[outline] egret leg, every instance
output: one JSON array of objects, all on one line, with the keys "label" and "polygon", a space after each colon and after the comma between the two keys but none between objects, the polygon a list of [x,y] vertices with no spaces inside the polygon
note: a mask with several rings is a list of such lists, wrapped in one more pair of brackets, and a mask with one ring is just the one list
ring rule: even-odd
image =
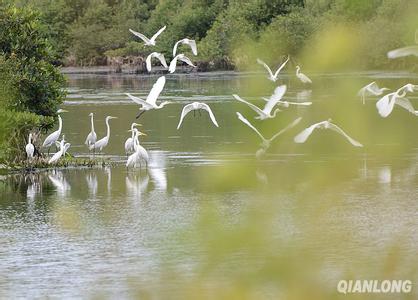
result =
[{"label": "egret leg", "polygon": [[145,114],[145,110],[140,112],[139,112],[136,117],[136,119],[139,119],[144,112]]},{"label": "egret leg", "polygon": [[199,111],[199,116],[202,116],[201,111],[199,108],[198,113]]}]

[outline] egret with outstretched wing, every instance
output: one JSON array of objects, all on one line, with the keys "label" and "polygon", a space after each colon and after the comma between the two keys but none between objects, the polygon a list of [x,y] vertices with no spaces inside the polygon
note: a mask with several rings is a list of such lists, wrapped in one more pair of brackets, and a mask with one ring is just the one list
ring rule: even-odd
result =
[{"label": "egret with outstretched wing", "polygon": [[153,52],[147,56],[146,61],[146,67],[148,72],[151,72],[152,68],[152,64],[151,62],[152,58],[157,58],[164,67],[165,68],[167,69],[168,67],[166,60],[163,54],[161,53],[155,52]]},{"label": "egret with outstretched wing", "polygon": [[274,82],[275,82],[278,80],[278,76],[281,71],[285,66],[289,60],[290,59],[289,55],[285,62],[281,64],[274,74],[273,73],[269,66],[263,61],[262,60],[257,58],[257,63],[263,66],[267,70],[268,74],[269,74],[268,79]]},{"label": "egret with outstretched wing", "polygon": [[190,39],[186,38],[181,40],[180,40],[176,42],[175,46],[173,48],[173,57],[177,56],[176,55],[178,46],[181,44],[190,46],[191,49],[193,54],[196,56],[197,54],[197,48],[195,40]]},{"label": "egret with outstretched wing", "polygon": [[183,54],[178,54],[178,55],[174,57],[170,63],[169,67],[169,71],[170,73],[174,73],[176,69],[177,63],[178,59],[179,60],[193,67],[196,67],[193,63],[188,57]]},{"label": "egret with outstretched wing", "polygon": [[155,46],[156,44],[156,39],[166,28],[166,26],[163,26],[158,32],[153,35],[151,39],[149,39],[144,35],[141,33],[134,31],[131,29],[129,29],[130,32],[136,36],[143,40],[146,46]]},{"label": "egret with outstretched wing", "polygon": [[189,112],[203,109],[203,110],[207,111],[211,120],[216,127],[220,127],[219,126],[213,113],[209,106],[207,104],[199,102],[193,102],[193,103],[185,105],[183,108],[181,115],[180,120],[178,124],[177,129],[179,129],[182,123],[184,118]]}]

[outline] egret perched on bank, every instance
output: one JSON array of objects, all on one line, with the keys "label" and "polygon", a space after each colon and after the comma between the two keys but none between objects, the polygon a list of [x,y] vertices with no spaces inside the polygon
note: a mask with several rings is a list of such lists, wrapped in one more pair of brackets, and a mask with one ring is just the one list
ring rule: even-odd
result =
[{"label": "egret perched on bank", "polygon": [[169,67],[169,71],[170,73],[174,73],[176,69],[177,63],[178,59],[179,60],[193,67],[196,67],[188,57],[187,57],[183,54],[178,54],[178,55],[174,57],[170,63]]},{"label": "egret perched on bank", "polygon": [[127,155],[130,153],[134,152],[134,144],[135,134],[134,127],[137,126],[141,126],[141,124],[133,123],[131,125],[131,129],[129,130],[131,133],[131,137],[128,138],[125,142],[124,146],[126,155]]},{"label": "egret perched on bank", "polygon": [[300,71],[300,66],[296,66],[296,75],[302,83],[308,84],[307,83],[311,84],[312,82],[312,80],[307,76],[301,72]]},{"label": "egret perched on bank", "polygon": [[163,26],[158,32],[153,35],[151,39],[149,39],[144,35],[141,33],[134,31],[131,29],[129,29],[130,32],[136,36],[143,40],[146,46],[155,46],[156,44],[156,39],[166,28],[166,26]]},{"label": "egret perched on bank", "polygon": [[48,164],[54,164],[64,155],[66,151],[70,148],[71,144],[67,143],[66,144],[64,139],[62,139],[60,143],[60,147],[59,151],[58,151],[49,159]]},{"label": "egret perched on bank", "polygon": [[300,122],[302,118],[300,117],[296,119],[291,123],[271,137],[270,139],[266,139],[245,117],[243,117],[241,113],[237,112],[236,113],[237,115],[239,120],[241,121],[249,127],[260,137],[262,141],[261,146],[265,150],[267,150],[270,146],[273,141],[281,135],[290,129],[296,126]]},{"label": "egret perched on bank", "polygon": [[68,111],[61,109],[60,108],[57,112],[58,116],[59,125],[58,129],[49,135],[44,141],[42,146],[43,148],[48,147],[48,154],[49,152],[49,148],[53,145],[55,145],[56,141],[58,141],[59,138],[61,134],[62,128],[62,119],[60,115],[60,114]]},{"label": "egret perched on bank", "polygon": [[286,85],[282,85],[278,87],[277,87],[272,95],[265,105],[263,109],[261,109],[255,105],[244,100],[237,95],[235,93],[233,96],[235,99],[247,105],[257,113],[258,115],[256,119],[264,120],[270,118],[275,118],[277,113],[281,110],[276,108],[272,114],[272,111],[275,106],[281,99],[284,95],[287,89]]},{"label": "egret perched on bank", "polygon": [[107,129],[107,133],[106,136],[96,142],[90,146],[89,150],[94,150],[98,149],[100,151],[107,146],[110,138],[110,128],[109,121],[112,119],[116,119],[116,117],[108,116],[107,116],[105,121]]},{"label": "egret perched on bank", "polygon": [[164,67],[165,68],[167,69],[168,67],[166,60],[163,54],[162,53],[154,52],[150,54],[149,54],[146,59],[146,67],[148,72],[151,72],[152,68],[152,64],[151,62],[152,58],[157,58]]},{"label": "egret perched on bank", "polygon": [[193,54],[196,56],[197,54],[197,48],[195,40],[190,39],[187,38],[177,41],[173,49],[173,57],[175,57],[177,52],[177,47],[178,49],[179,44],[187,45],[190,46],[191,49]]},{"label": "egret perched on bank", "polygon": [[181,115],[180,120],[177,127],[177,131],[179,129],[182,123],[184,118],[189,112],[198,110],[200,113],[200,110],[204,110],[207,111],[211,120],[216,127],[220,127],[219,126],[213,113],[209,106],[207,104],[199,102],[194,102],[184,106]]},{"label": "egret perched on bank", "polygon": [[91,119],[91,130],[87,137],[85,141],[85,145],[88,147],[89,147],[94,144],[97,140],[97,135],[95,131],[94,124],[94,114],[92,113],[90,113],[89,116]]},{"label": "egret perched on bank", "polygon": [[305,129],[296,136],[295,135],[294,142],[297,143],[304,143],[308,139],[315,129],[329,129],[334,131],[338,133],[344,137],[353,145],[357,147],[363,147],[363,145],[349,136],[339,127],[331,122],[332,121],[330,118],[329,120],[320,122],[312,125],[309,127]]},{"label": "egret perched on bank", "polygon": [[142,147],[139,142],[139,135],[145,135],[145,134],[141,132],[136,128],[133,129],[134,133],[134,144],[135,152],[129,156],[126,165],[127,168],[132,167],[137,167],[138,164],[141,165],[141,161],[144,161],[147,165],[149,160],[149,156],[148,153],[145,148]]},{"label": "egret perched on bank", "polygon": [[32,143],[32,133],[29,134],[28,143],[25,148],[27,156],[27,157],[29,160],[33,159],[34,155],[34,153],[35,149],[33,144]]},{"label": "egret perched on bank", "polygon": [[365,103],[365,98],[368,96],[377,96],[382,95],[384,91],[389,90],[388,88],[380,88],[375,81],[368,84],[359,90],[358,95],[358,96],[362,98],[362,101],[364,105]]},{"label": "egret perched on bank", "polygon": [[257,58],[257,63],[263,66],[267,70],[268,74],[269,74],[268,79],[274,82],[275,82],[278,80],[278,76],[281,71],[285,66],[289,60],[291,58],[288,56],[284,63],[281,64],[274,74],[273,73],[269,66],[263,61],[262,60]]},{"label": "egret perched on bank", "polygon": [[146,111],[154,109],[160,109],[172,102],[166,101],[163,102],[158,105],[156,103],[157,99],[162,91],[165,85],[166,80],[164,76],[160,76],[156,82],[153,86],[150,92],[145,100],[127,93],[126,94],[131,100],[140,105],[141,105],[139,114],[136,117],[137,119]]}]

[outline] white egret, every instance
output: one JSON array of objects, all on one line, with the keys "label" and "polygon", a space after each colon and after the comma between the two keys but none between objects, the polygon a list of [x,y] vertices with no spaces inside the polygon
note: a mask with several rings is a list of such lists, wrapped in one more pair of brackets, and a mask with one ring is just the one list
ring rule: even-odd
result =
[{"label": "white egret", "polygon": [[95,150],[97,149],[100,151],[107,146],[110,138],[110,128],[109,121],[112,119],[116,119],[116,117],[108,116],[107,116],[105,121],[107,129],[107,133],[106,136],[99,140],[88,148],[91,150]]},{"label": "white egret", "polygon": [[146,111],[154,109],[160,109],[172,102],[166,101],[163,102],[158,105],[157,106],[156,101],[164,87],[166,81],[165,76],[160,76],[156,82],[153,86],[149,94],[145,100],[127,93],[126,94],[131,100],[140,105],[141,105],[139,114],[135,117],[138,118]]},{"label": "white egret", "polygon": [[281,99],[282,97],[280,89],[279,90],[280,86],[275,89],[278,90],[274,92],[273,95],[268,98],[264,97],[261,98],[267,102],[272,101],[276,101],[277,96],[279,99],[276,104],[277,105],[282,106],[287,108],[288,107],[291,105],[302,106],[308,106],[312,105],[312,102],[296,102],[282,101]]},{"label": "white egret", "polygon": [[394,59],[407,56],[417,56],[418,58],[418,45],[413,45],[415,46],[409,46],[392,50],[387,53],[388,58],[390,59]]},{"label": "white egret", "polygon": [[302,83],[310,83],[311,85],[312,81],[309,77],[304,74],[300,72],[300,66],[296,66],[296,75]]},{"label": "white egret", "polygon": [[268,79],[274,82],[275,82],[278,80],[278,76],[281,71],[285,66],[289,60],[290,59],[289,55],[285,62],[281,64],[274,74],[273,73],[269,66],[263,61],[262,60],[257,58],[257,63],[263,66],[267,70],[268,74],[269,74]]},{"label": "white egret", "polygon": [[177,52],[177,47],[181,44],[190,46],[191,49],[193,54],[196,56],[197,54],[197,48],[195,40],[190,39],[187,38],[177,41],[173,49],[173,57],[175,57]]},{"label": "white egret", "polygon": [[176,69],[177,63],[178,60],[182,61],[187,64],[193,67],[196,67],[188,57],[187,57],[183,54],[178,54],[178,55],[174,57],[170,63],[169,67],[169,71],[170,73],[174,73]]},{"label": "white egret", "polygon": [[35,149],[33,144],[32,143],[32,133],[29,134],[28,143],[25,148],[27,156],[27,157],[29,160],[33,159],[34,155],[34,153]]},{"label": "white egret", "polygon": [[[66,110],[60,109],[57,112],[58,116],[59,126],[58,130],[55,131],[48,136],[44,141],[42,147],[46,147],[50,148],[51,146],[55,144],[58,140],[61,134],[62,128],[62,119],[60,115],[60,113],[68,112]],[[49,149],[48,148],[48,153],[49,151]]]},{"label": "white egret", "polygon": [[126,155],[128,155],[130,153],[134,152],[134,142],[135,134],[134,127],[137,126],[141,126],[141,124],[133,123],[131,125],[131,129],[128,131],[131,132],[131,137],[126,140],[124,146]]},{"label": "white egret", "polygon": [[134,144],[135,152],[129,156],[126,165],[127,168],[132,167],[137,167],[138,163],[140,165],[143,160],[147,165],[149,160],[149,156],[146,150],[140,145],[139,140],[139,135],[144,135],[143,133],[138,130],[138,129],[134,128],[135,135],[134,138]]},{"label": "white egret", "polygon": [[91,131],[86,138],[85,143],[86,146],[89,147],[94,144],[97,140],[97,135],[95,131],[94,124],[94,114],[92,113],[90,113],[89,116],[91,119]]},{"label": "white egret", "polygon": [[331,122],[331,118],[330,120],[320,122],[312,125],[309,127],[305,129],[296,136],[295,135],[294,142],[297,143],[302,143],[306,142],[306,141],[316,128],[317,129],[330,129],[338,133],[343,136],[353,145],[357,147],[363,147],[363,145],[349,136],[339,127]]},{"label": "white egret", "polygon": [[65,140],[61,140],[60,145],[60,149],[49,159],[48,164],[53,164],[57,162],[64,154],[69,148],[72,145],[68,143],[65,143]]},{"label": "white egret", "polygon": [[164,67],[165,68],[167,69],[168,67],[166,60],[163,54],[162,53],[154,52],[150,54],[149,54],[146,59],[146,67],[149,73],[150,72],[151,72],[152,67],[152,63],[151,62],[152,58],[157,58]]},{"label": "white egret", "polygon": [[270,118],[275,118],[277,113],[280,112],[280,109],[276,109],[272,114],[272,111],[275,106],[281,99],[284,95],[287,89],[286,85],[281,85],[276,88],[273,94],[270,98],[265,105],[263,109],[261,109],[255,105],[244,100],[237,95],[235,93],[233,96],[235,99],[246,104],[258,114],[258,116],[254,118],[258,119],[263,120]]},{"label": "white egret", "polygon": [[418,85],[406,84],[400,88],[396,91],[388,94],[382,97],[376,104],[377,109],[379,114],[384,118],[389,116],[393,110],[395,104],[399,105],[412,113],[416,115],[417,113],[408,99],[404,98],[409,91],[411,93],[418,90]]},{"label": "white egret", "polygon": [[219,126],[213,113],[209,106],[207,104],[199,102],[194,102],[184,106],[181,115],[180,120],[177,127],[177,131],[179,129],[182,123],[184,118],[189,112],[199,110],[199,113],[201,109],[202,109],[208,112],[209,115],[211,120],[216,127],[220,127]]},{"label": "white egret", "polygon": [[389,90],[388,88],[379,88],[379,87],[376,82],[372,82],[363,87],[358,91],[358,96],[362,98],[362,101],[364,105],[365,103],[365,98],[370,95],[377,96],[382,95],[384,91]]},{"label": "white egret", "polygon": [[237,115],[239,120],[241,121],[253,130],[261,139],[262,140],[261,147],[264,148],[264,151],[268,149],[273,141],[281,135],[298,124],[301,120],[302,118],[300,117],[296,119],[291,123],[271,137],[270,139],[266,139],[249,121],[238,112],[236,112]]},{"label": "white egret", "polygon": [[[62,142],[64,142],[64,147],[63,154],[62,154],[65,158],[66,152],[66,151],[69,149],[65,147],[66,144],[65,135],[62,135]],[[60,142],[57,141],[56,144],[57,148],[60,149]]]},{"label": "white egret", "polygon": [[155,46],[156,44],[156,39],[166,28],[166,26],[163,26],[158,32],[153,35],[151,39],[149,39],[144,35],[141,33],[134,31],[130,29],[129,30],[131,33],[140,38],[143,40],[146,46]]}]

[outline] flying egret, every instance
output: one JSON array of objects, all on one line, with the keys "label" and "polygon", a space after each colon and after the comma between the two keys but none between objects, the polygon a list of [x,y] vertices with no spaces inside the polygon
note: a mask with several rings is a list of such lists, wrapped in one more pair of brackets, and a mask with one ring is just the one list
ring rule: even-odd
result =
[{"label": "flying egret", "polygon": [[246,104],[258,114],[258,116],[254,118],[258,119],[263,120],[270,118],[275,118],[277,113],[280,112],[280,109],[276,109],[272,114],[272,111],[275,106],[281,99],[284,95],[287,89],[286,85],[281,85],[276,88],[273,94],[270,98],[265,105],[263,109],[261,109],[255,105],[244,100],[237,95],[235,93],[233,96],[235,99]]},{"label": "flying egret", "polygon": [[170,63],[169,67],[169,71],[170,73],[174,73],[176,69],[177,63],[178,59],[179,60],[193,67],[196,67],[188,57],[187,57],[183,54],[178,54],[178,55],[174,57]]},{"label": "flying egret", "polygon": [[92,144],[89,149],[91,150],[95,150],[97,149],[101,152],[103,148],[107,146],[109,141],[110,135],[110,128],[109,121],[112,119],[116,119],[116,117],[108,116],[107,116],[105,121],[107,129],[107,133],[106,136]]},{"label": "flying egret", "polygon": [[133,128],[134,134],[134,144],[135,152],[129,156],[126,165],[127,168],[132,167],[137,167],[138,164],[141,165],[141,161],[144,161],[147,165],[149,160],[149,156],[146,150],[140,145],[139,140],[139,135],[144,135],[143,133],[138,130],[139,129]]},{"label": "flying egret", "polygon": [[68,143],[65,143],[65,142],[64,138],[60,143],[60,147],[59,151],[58,151],[49,159],[48,164],[53,164],[57,162],[65,153],[69,148],[72,145]]},{"label": "flying egret", "polygon": [[379,87],[376,82],[372,82],[363,87],[358,91],[358,96],[362,98],[363,104],[365,104],[365,98],[370,95],[378,96],[383,94],[384,91],[389,90],[388,88],[379,88]]},{"label": "flying egret", "polygon": [[150,92],[145,100],[127,93],[126,94],[131,100],[140,105],[141,105],[139,114],[136,117],[137,119],[146,111],[154,109],[160,109],[172,102],[166,101],[163,102],[158,105],[157,106],[156,101],[164,87],[166,81],[165,76],[160,76],[156,82],[153,86]]},{"label": "flying egret", "polygon": [[131,129],[128,131],[131,132],[131,137],[128,138],[125,142],[124,146],[126,155],[127,155],[130,153],[134,152],[134,142],[135,134],[134,127],[137,126],[141,126],[141,124],[133,123],[131,125]]},{"label": "flying egret", "polygon": [[163,54],[162,53],[154,52],[150,54],[149,54],[146,59],[146,67],[149,73],[150,71],[151,73],[152,66],[151,62],[152,58],[157,58],[164,67],[165,68],[167,69],[168,67],[166,60]]},{"label": "flying egret", "polygon": [[394,59],[407,56],[417,56],[418,58],[418,45],[413,45],[415,46],[410,46],[404,47],[389,51],[387,54],[388,58],[390,59]]},{"label": "flying egret", "polygon": [[363,147],[363,145],[349,136],[339,127],[331,122],[332,121],[330,118],[329,120],[320,122],[312,125],[309,127],[305,129],[296,136],[295,135],[294,142],[297,143],[302,143],[306,142],[306,141],[316,128],[317,129],[330,129],[338,133],[343,136],[353,145],[357,147]]},{"label": "flying egret", "polygon": [[62,128],[62,119],[60,115],[60,113],[68,112],[66,110],[60,109],[57,112],[58,116],[59,126],[58,130],[55,131],[48,136],[44,141],[42,147],[48,147],[48,154],[49,152],[49,148],[53,145],[54,145],[56,141],[58,141],[59,138],[61,134]]},{"label": "flying egret", "polygon": [[207,104],[199,102],[194,102],[184,106],[181,115],[180,120],[177,127],[177,131],[179,129],[182,123],[184,118],[188,113],[192,111],[199,110],[199,113],[201,109],[202,109],[208,112],[209,115],[211,120],[216,127],[220,127],[219,126],[213,113],[209,106]]},{"label": "flying egret", "polygon": [[149,39],[144,35],[141,33],[134,31],[130,29],[129,30],[131,33],[143,40],[146,46],[155,46],[156,44],[156,39],[166,28],[166,26],[163,26],[158,32],[153,35],[151,39]]},{"label": "flying egret", "polygon": [[304,74],[300,72],[300,66],[296,66],[296,75],[300,80],[301,82],[307,84],[305,83],[310,83],[311,85],[312,81],[309,77]]},{"label": "flying egret", "polygon": [[281,135],[298,124],[301,120],[302,118],[300,117],[296,119],[291,123],[271,137],[270,139],[266,139],[249,121],[238,112],[236,112],[237,115],[239,120],[241,121],[249,127],[260,137],[262,141],[261,146],[264,150],[264,151],[268,149],[273,141]]},{"label": "flying egret", "polygon": [[281,64],[274,74],[273,73],[269,66],[263,61],[262,60],[257,58],[257,63],[263,66],[267,70],[268,74],[269,74],[268,79],[274,82],[275,82],[278,80],[278,76],[281,71],[285,66],[289,60],[290,59],[289,55],[285,62]]},{"label": "flying egret", "polygon": [[178,41],[177,41],[173,49],[173,57],[175,57],[177,52],[177,47],[180,45],[178,44],[189,45],[191,49],[193,54],[196,56],[197,54],[197,48],[195,40],[191,40],[191,39],[186,38]]},{"label": "flying egret", "polygon": [[28,143],[25,148],[27,156],[27,157],[29,160],[33,159],[34,155],[34,153],[35,149],[33,144],[32,143],[32,133],[29,134]]},{"label": "flying egret", "polygon": [[287,108],[288,107],[291,105],[302,106],[308,106],[312,105],[312,102],[293,102],[285,101],[281,100],[282,97],[280,89],[280,86],[276,88],[276,89],[272,96],[268,97],[270,98],[263,97],[261,98],[267,102],[272,101],[276,101],[276,98],[280,98],[279,99],[276,104],[277,105],[282,106]]},{"label": "flying egret", "polygon": [[408,99],[404,98],[409,91],[411,93],[418,90],[418,85],[414,85],[409,83],[403,86],[396,91],[385,95],[380,100],[376,102],[376,106],[380,115],[385,118],[389,116],[393,110],[395,104],[396,104],[404,108],[414,114],[416,114],[416,112],[412,105]]},{"label": "flying egret", "polygon": [[91,131],[88,135],[85,141],[85,145],[88,147],[89,147],[97,141],[97,135],[94,128],[94,114],[92,113],[90,113],[89,116],[91,119]]}]

